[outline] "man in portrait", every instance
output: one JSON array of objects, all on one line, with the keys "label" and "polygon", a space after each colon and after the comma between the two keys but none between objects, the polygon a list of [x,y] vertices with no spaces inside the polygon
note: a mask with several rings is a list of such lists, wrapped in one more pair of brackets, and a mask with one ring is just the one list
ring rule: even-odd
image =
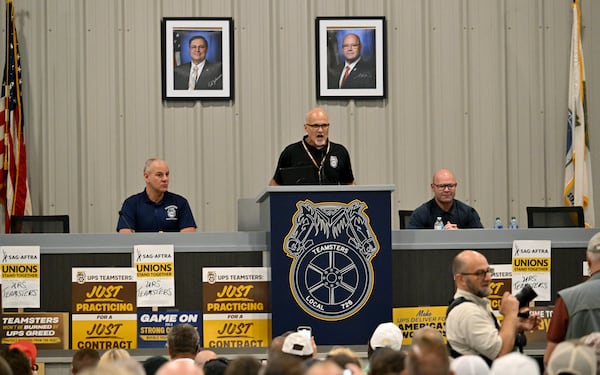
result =
[{"label": "man in portrait", "polygon": [[368,60],[361,55],[363,47],[360,37],[356,34],[350,33],[345,35],[342,41],[342,48],[343,62],[334,66],[329,70],[328,79],[328,89],[357,89],[376,88],[376,68],[372,61]]},{"label": "man in portrait", "polygon": [[190,38],[189,45],[190,62],[179,65],[174,68],[174,90],[219,90],[223,88],[222,71],[222,64],[219,62],[211,62],[206,59],[209,47],[207,39],[199,34]]}]

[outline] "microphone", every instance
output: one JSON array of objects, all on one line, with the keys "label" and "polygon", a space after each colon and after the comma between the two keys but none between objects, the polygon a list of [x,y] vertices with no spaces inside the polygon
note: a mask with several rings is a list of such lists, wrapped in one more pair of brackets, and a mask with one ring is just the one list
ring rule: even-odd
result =
[{"label": "microphone", "polygon": [[128,229],[132,232],[136,232],[135,231],[129,223],[125,215],[124,216],[122,210],[118,210],[119,218],[122,218],[126,225],[126,228],[121,228],[124,229]]}]

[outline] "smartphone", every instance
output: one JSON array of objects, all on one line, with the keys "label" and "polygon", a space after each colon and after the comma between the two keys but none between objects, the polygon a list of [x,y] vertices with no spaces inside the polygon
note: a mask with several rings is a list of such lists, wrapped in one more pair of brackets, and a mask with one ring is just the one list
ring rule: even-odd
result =
[{"label": "smartphone", "polygon": [[301,333],[310,339],[312,336],[312,328],[309,326],[298,326],[296,331]]}]

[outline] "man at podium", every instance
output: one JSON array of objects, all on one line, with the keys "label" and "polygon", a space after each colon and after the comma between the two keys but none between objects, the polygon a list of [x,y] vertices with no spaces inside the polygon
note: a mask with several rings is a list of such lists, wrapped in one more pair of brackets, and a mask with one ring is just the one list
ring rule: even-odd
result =
[{"label": "man at podium", "polygon": [[354,184],[354,180],[349,153],[343,145],[331,142],[328,138],[330,124],[328,114],[321,108],[312,108],[307,114],[304,129],[306,134],[301,141],[288,145],[281,153],[275,173],[269,185],[273,186],[282,185],[319,185]]}]

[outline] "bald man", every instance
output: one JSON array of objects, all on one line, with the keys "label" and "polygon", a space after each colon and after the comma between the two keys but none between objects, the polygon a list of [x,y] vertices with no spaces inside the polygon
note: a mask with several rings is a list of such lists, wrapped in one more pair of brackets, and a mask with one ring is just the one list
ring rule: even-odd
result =
[{"label": "bald man", "polygon": [[479,355],[489,364],[495,359],[513,351],[516,337],[518,332],[535,329],[541,321],[539,315],[532,314],[527,318],[518,318],[519,302],[510,292],[505,292],[502,298],[499,311],[504,317],[501,328],[493,315],[488,297],[491,292],[490,286],[493,269],[491,269],[485,256],[477,251],[466,250],[459,253],[454,259],[452,267],[456,289],[454,299],[449,307],[446,319],[446,334],[452,356],[457,357],[461,355]]},{"label": "bald man", "polygon": [[342,43],[342,53],[345,60],[333,69],[328,76],[328,89],[359,89],[376,88],[376,71],[375,66],[372,61],[367,60],[362,57],[362,50],[363,46],[360,38],[357,34],[351,33],[344,36]]},{"label": "bald man", "polygon": [[434,195],[431,200],[423,204],[412,212],[407,229],[433,229],[437,217],[441,217],[444,224],[444,230],[451,230],[465,228],[483,228],[478,214],[475,209],[460,201],[455,198],[456,190],[458,185],[455,177],[452,172],[446,169],[440,169],[434,175],[430,187]]},{"label": "bald man", "polygon": [[328,115],[324,109],[316,107],[307,112],[304,128],[306,134],[301,141],[289,145],[281,153],[275,173],[269,185],[273,186],[282,185],[350,185],[355,183],[348,151],[343,145],[331,142],[328,137],[330,124]]}]

